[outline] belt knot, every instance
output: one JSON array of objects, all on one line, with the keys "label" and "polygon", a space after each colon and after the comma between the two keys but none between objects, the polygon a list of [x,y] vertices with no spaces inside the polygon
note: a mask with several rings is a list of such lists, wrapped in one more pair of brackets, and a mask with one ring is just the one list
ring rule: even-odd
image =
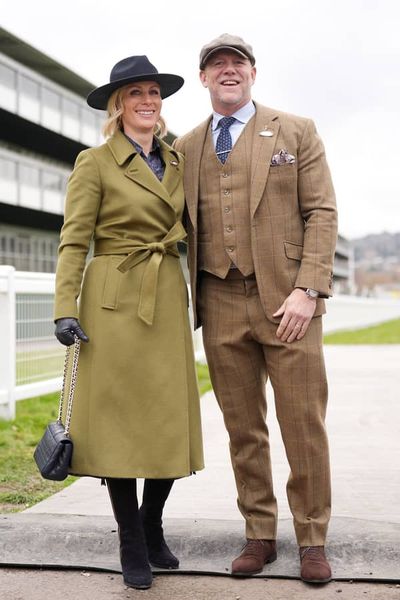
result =
[{"label": "belt knot", "polygon": [[165,255],[167,251],[165,246],[164,243],[160,242],[152,242],[147,244],[147,249],[152,253],[160,253],[163,255]]},{"label": "belt knot", "polygon": [[141,284],[139,300],[138,315],[140,319],[148,325],[152,326],[155,308],[159,268],[164,256],[168,254],[179,259],[179,252],[175,244],[187,236],[181,221],[177,221],[166,234],[161,241],[138,244],[132,248],[131,252],[117,266],[118,270],[124,273],[148,258],[148,262],[144,270]]}]

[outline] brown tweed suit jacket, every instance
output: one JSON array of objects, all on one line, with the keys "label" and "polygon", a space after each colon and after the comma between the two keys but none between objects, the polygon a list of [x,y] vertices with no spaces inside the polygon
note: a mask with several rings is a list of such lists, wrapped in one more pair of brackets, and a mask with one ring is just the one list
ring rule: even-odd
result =
[{"label": "brown tweed suit jacket", "polygon": [[[337,232],[337,217],[335,197],[323,145],[311,120],[274,110],[255,103],[256,109],[251,161],[250,208],[252,252],[256,278],[261,301],[268,320],[279,322],[272,316],[295,287],[312,288],[318,290],[323,297],[332,296],[332,271]],[[186,224],[188,235],[188,256],[195,321],[195,327],[201,326],[196,310],[197,268],[197,222],[200,164],[206,136],[211,122],[209,118],[196,128],[176,141],[174,147],[185,155],[185,168],[184,183],[186,199]],[[285,150],[295,158],[294,162],[271,166],[271,161],[281,150]],[[315,317],[325,312],[325,301],[321,297],[317,302]],[[274,134],[260,135],[264,131]]]}]

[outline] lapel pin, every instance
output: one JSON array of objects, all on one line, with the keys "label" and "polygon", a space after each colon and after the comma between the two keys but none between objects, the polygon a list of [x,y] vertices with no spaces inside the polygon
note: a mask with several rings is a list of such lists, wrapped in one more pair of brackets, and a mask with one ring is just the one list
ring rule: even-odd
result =
[{"label": "lapel pin", "polygon": [[274,134],[274,132],[270,130],[267,129],[259,132],[259,135],[263,137],[272,137]]},{"label": "lapel pin", "polygon": [[172,166],[178,166],[178,162],[174,160],[171,160],[170,163]]}]

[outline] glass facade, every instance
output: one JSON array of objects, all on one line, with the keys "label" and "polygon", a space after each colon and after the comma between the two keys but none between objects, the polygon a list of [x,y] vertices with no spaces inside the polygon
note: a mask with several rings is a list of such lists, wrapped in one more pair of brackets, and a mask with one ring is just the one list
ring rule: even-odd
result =
[{"label": "glass facade", "polygon": [[19,205],[28,208],[40,210],[41,208],[40,170],[37,167],[20,164],[19,171],[19,182],[20,188]]},{"label": "glass facade", "polygon": [[[87,105],[84,98],[7,56],[0,53],[0,108],[10,112],[59,134],[71,140],[77,141],[87,146],[94,146],[102,142],[101,129],[105,116],[103,112],[92,109]],[[35,154],[30,150],[0,141],[0,205],[7,210],[4,204],[59,215],[63,215],[66,186],[71,169],[69,165]],[[25,226],[25,221],[23,225],[10,225],[0,222],[0,265],[13,265],[18,271],[55,272],[60,232],[35,229]]]},{"label": "glass facade", "polygon": [[17,168],[17,161],[3,157],[0,154],[0,201],[11,204],[16,204],[18,200],[18,191]]},{"label": "glass facade", "polygon": [[17,109],[17,80],[16,71],[8,66],[7,66],[0,61],[0,103],[2,107],[14,113]]},{"label": "glass facade", "polygon": [[40,123],[40,89],[39,84],[29,77],[20,74],[19,77],[18,113],[25,118],[36,123]]},{"label": "glass facade", "polygon": [[62,133],[67,137],[75,139],[80,139],[80,128],[79,107],[77,103],[67,98],[63,97],[62,100]]},{"label": "glass facade", "polygon": [[0,54],[0,107],[41,125],[64,136],[78,141],[88,146],[92,146],[102,143],[101,128],[105,117],[105,113],[89,108],[84,99],[50,81],[45,79],[36,73]]},{"label": "glass facade", "polygon": [[28,158],[24,155],[11,152],[4,148],[0,148],[0,203],[10,204],[41,211],[58,214],[63,214],[66,185],[69,175],[69,170],[45,162],[38,159]]},{"label": "glass facade", "polygon": [[61,96],[56,92],[51,90],[44,86],[42,88],[42,123],[46,128],[59,132],[61,129]]},{"label": "glass facade", "polygon": [[23,227],[14,227],[6,225],[0,225],[0,265],[12,265],[19,271],[50,272],[55,272],[57,257],[57,251],[59,243],[59,234],[56,232],[49,232],[36,230]]}]

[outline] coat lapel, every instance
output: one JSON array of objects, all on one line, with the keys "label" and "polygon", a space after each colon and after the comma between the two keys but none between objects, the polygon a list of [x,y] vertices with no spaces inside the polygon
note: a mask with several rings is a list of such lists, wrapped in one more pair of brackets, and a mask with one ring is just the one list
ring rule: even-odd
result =
[{"label": "coat lapel", "polygon": [[[160,197],[166,203],[175,211],[175,207],[171,202],[170,196],[164,184],[158,180],[158,179],[137,153],[135,148],[126,138],[121,131],[117,131],[107,142],[112,153],[118,165],[122,167],[130,157],[131,159],[124,173],[126,177]],[[171,174],[167,174],[172,186],[172,182],[176,178],[176,186],[179,180],[179,172],[173,171],[168,159],[168,163],[166,160],[166,170],[163,181],[164,181],[167,171],[171,170]],[[165,160],[164,149],[165,144],[161,143],[164,160]]]},{"label": "coat lapel", "polygon": [[162,155],[165,165],[165,172],[162,180],[162,184],[166,189],[170,197],[176,189],[183,176],[183,162],[182,158],[177,151],[173,150],[170,146],[161,140],[160,141]]},{"label": "coat lapel", "polygon": [[197,224],[198,200],[199,190],[200,164],[205,140],[211,119],[211,116],[193,131],[191,139],[187,142],[187,150],[185,146],[185,173],[184,177],[185,185],[185,193],[187,209],[193,226],[196,230]]},{"label": "coat lapel", "polygon": [[[255,103],[256,108],[254,136],[252,154],[251,177],[251,216],[253,217],[259,204],[265,188],[269,172],[271,161],[276,144],[280,125],[276,114],[272,110]],[[272,136],[264,136],[259,134],[264,131],[272,132]]]}]

